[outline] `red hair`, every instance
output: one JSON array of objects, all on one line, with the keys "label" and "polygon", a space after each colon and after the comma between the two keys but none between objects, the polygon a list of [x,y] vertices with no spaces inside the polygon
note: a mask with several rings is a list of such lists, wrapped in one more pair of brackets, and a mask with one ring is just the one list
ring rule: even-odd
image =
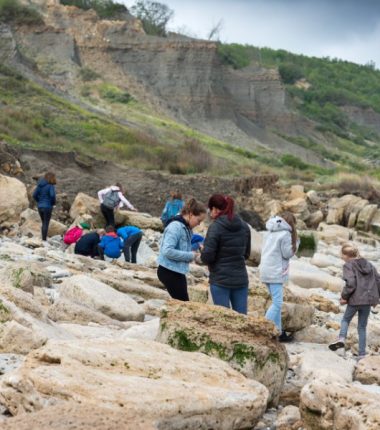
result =
[{"label": "red hair", "polygon": [[208,202],[208,207],[210,210],[214,207],[220,210],[222,212],[217,216],[227,215],[228,219],[231,221],[234,215],[234,200],[230,196],[226,196],[219,194],[215,194],[210,197],[210,198]]}]

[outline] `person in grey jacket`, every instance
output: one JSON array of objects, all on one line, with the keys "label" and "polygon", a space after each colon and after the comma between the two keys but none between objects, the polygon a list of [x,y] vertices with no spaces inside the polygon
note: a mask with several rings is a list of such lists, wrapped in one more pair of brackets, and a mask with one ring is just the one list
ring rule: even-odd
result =
[{"label": "person in grey jacket", "polygon": [[283,212],[280,216],[276,216],[269,219],[266,225],[267,232],[264,239],[259,270],[260,270],[260,278],[267,286],[270,292],[272,300],[272,304],[267,311],[265,317],[273,322],[281,333],[279,341],[290,341],[292,338],[282,331],[281,316],[281,312],[283,300],[283,284],[288,280],[289,268],[289,260],[295,255],[298,245],[296,226],[296,220],[293,214],[289,212]]},{"label": "person in grey jacket", "polygon": [[206,209],[203,204],[199,203],[195,199],[191,199],[183,208],[180,215],[175,217],[167,224],[162,237],[158,259],[158,267],[157,274],[158,278],[166,288],[172,298],[184,301],[189,301],[187,286],[186,274],[189,269],[189,263],[194,260],[197,253],[191,250],[191,245],[192,229],[201,223],[206,218]]},{"label": "person in grey jacket", "polygon": [[380,277],[375,267],[365,259],[360,257],[359,250],[353,245],[347,243],[342,246],[341,253],[342,258],[345,262],[343,269],[343,278],[345,282],[345,286],[341,294],[340,304],[348,304],[342,320],[341,327],[338,340],[330,344],[329,348],[334,351],[345,346],[345,341],[350,323],[355,314],[358,313],[358,321],[359,351],[358,360],[366,356],[366,329],[371,306],[375,307],[379,304],[380,294]]},{"label": "person in grey jacket", "polygon": [[247,224],[238,216],[234,212],[234,200],[230,197],[219,194],[215,194],[210,197],[208,204],[211,218],[214,220],[208,229],[201,254],[201,261],[209,266],[209,277],[210,289],[214,304],[219,306],[230,307],[237,312],[247,314],[248,289],[248,276],[246,268],[245,260],[249,258],[251,247],[251,239],[250,230]]}]

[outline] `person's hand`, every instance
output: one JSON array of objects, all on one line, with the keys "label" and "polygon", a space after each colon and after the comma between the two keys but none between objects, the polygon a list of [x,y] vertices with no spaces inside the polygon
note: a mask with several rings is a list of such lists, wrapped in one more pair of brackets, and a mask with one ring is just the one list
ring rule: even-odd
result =
[{"label": "person's hand", "polygon": [[346,300],[342,298],[340,298],[340,304],[343,305],[347,304],[347,300]]},{"label": "person's hand", "polygon": [[204,248],[204,246],[205,245],[201,244],[199,246],[199,251],[202,252]]}]

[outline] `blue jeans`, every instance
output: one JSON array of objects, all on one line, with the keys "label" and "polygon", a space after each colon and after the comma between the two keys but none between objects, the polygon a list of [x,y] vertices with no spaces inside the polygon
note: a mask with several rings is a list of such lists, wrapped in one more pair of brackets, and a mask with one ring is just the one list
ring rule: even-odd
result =
[{"label": "blue jeans", "polygon": [[349,325],[356,312],[358,312],[358,324],[357,328],[359,337],[359,356],[364,356],[366,353],[366,329],[371,306],[369,305],[359,305],[355,306],[347,305],[341,324],[341,328],[339,338],[346,339]]},{"label": "blue jeans", "polygon": [[276,326],[281,334],[282,330],[281,317],[281,312],[283,300],[283,285],[279,283],[273,284],[266,284],[269,290],[272,299],[272,303],[265,315],[266,319],[273,321]]},{"label": "blue jeans", "polygon": [[213,301],[214,304],[228,308],[232,307],[233,310],[242,314],[247,314],[248,288],[249,287],[237,288],[230,288],[220,287],[215,285],[211,285],[210,288]]}]

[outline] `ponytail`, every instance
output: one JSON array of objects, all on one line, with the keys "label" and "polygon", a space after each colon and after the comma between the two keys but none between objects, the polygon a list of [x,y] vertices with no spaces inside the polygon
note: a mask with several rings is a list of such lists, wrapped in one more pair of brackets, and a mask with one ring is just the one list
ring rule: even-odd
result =
[{"label": "ponytail", "polygon": [[292,247],[294,254],[297,250],[297,245],[298,237],[296,227],[296,219],[294,215],[290,212],[286,211],[278,215],[292,228],[291,235],[292,243]]},{"label": "ponytail", "polygon": [[206,209],[204,205],[196,200],[195,198],[191,198],[185,205],[182,209],[181,211],[181,215],[186,215],[191,214],[197,216],[206,213]]},{"label": "ponytail", "polygon": [[230,221],[231,221],[234,215],[234,206],[235,204],[233,198],[229,196],[224,196],[220,194],[215,194],[210,197],[210,198],[208,202],[208,207],[210,210],[214,207],[220,210],[221,211],[219,215],[219,216],[226,215]]}]

